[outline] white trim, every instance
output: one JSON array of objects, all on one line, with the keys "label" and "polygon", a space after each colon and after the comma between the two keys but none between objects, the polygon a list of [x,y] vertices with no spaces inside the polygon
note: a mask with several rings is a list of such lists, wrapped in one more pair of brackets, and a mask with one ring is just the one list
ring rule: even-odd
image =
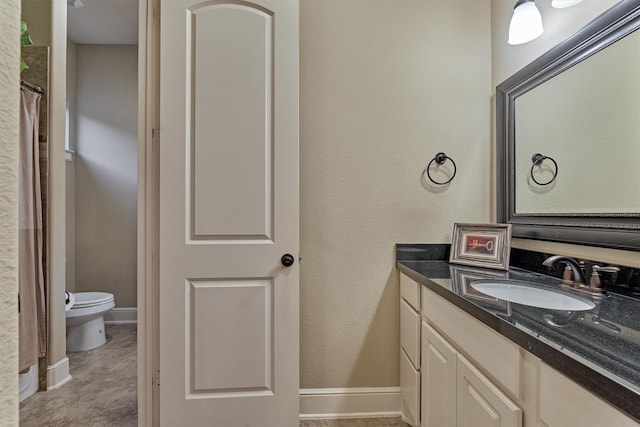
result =
[{"label": "white trim", "polygon": [[348,418],[401,417],[401,395],[399,387],[380,387],[378,388],[340,388],[300,389],[300,419],[327,419]]},{"label": "white trim", "polygon": [[126,307],[120,308],[116,307],[104,314],[104,324],[126,324],[137,323],[137,307]]},{"label": "white trim", "polygon": [[61,360],[53,365],[47,366],[47,391],[55,390],[59,388],[68,382],[72,379],[69,369],[69,360],[67,356]]}]

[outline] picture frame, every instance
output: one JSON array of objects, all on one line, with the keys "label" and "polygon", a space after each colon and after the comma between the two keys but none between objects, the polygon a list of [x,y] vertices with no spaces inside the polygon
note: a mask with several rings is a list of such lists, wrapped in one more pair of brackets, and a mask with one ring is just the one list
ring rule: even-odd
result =
[{"label": "picture frame", "polygon": [[451,263],[502,270],[508,270],[509,266],[511,235],[511,224],[478,224],[456,223],[455,222],[453,232],[449,263]]},{"label": "picture frame", "polygon": [[492,279],[503,280],[508,278],[508,272],[501,272],[478,268],[461,267],[450,265],[450,275],[452,282],[452,290],[459,295],[471,301],[475,304],[486,309],[495,314],[507,317],[511,317],[511,306],[508,301],[499,299],[482,293],[472,287],[471,283],[476,280],[487,279]]}]

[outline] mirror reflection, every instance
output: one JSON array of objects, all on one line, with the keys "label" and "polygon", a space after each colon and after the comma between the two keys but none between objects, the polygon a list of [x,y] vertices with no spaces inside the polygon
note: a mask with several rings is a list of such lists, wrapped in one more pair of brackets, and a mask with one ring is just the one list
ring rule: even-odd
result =
[{"label": "mirror reflection", "polygon": [[[640,178],[638,171],[640,154],[640,30],[635,32],[523,94],[515,99],[515,190],[515,213],[549,214],[554,213],[623,213],[640,212]],[[534,166],[531,158],[537,152],[554,159],[558,165],[558,175],[553,181],[554,165],[550,160]]]}]

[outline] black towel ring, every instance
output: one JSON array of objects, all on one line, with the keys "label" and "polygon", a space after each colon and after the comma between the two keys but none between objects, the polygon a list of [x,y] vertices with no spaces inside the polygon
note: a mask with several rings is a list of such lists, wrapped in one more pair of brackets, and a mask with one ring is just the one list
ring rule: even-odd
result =
[{"label": "black towel ring", "polygon": [[[558,173],[558,166],[556,162],[553,158],[543,155],[539,153],[535,153],[532,157],[532,161],[533,163],[530,171],[530,175],[532,179],[535,183],[539,185],[544,186],[551,184],[556,178]],[[554,169],[553,177],[548,181],[543,183],[538,181],[534,176],[533,172],[535,166],[540,166],[544,160],[549,159],[554,165],[555,171]]]},{"label": "black towel ring", "polygon": [[[455,164],[454,160],[449,157],[443,152],[438,152],[434,157],[429,163],[426,169],[427,175],[430,181],[437,185],[445,185],[451,182],[454,178],[456,174],[457,170],[456,164]],[[433,179],[430,174],[429,170],[433,162],[436,162],[439,166],[445,163],[448,158],[453,165],[454,168],[452,176],[448,180],[444,182],[438,182]]]}]

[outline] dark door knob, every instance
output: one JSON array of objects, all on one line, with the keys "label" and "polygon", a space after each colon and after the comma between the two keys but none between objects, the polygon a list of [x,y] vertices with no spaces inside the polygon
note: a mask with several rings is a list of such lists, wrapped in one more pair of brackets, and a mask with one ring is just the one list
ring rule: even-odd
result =
[{"label": "dark door knob", "polygon": [[290,254],[286,254],[281,257],[281,262],[283,266],[288,267],[292,266],[294,263],[294,257]]}]

